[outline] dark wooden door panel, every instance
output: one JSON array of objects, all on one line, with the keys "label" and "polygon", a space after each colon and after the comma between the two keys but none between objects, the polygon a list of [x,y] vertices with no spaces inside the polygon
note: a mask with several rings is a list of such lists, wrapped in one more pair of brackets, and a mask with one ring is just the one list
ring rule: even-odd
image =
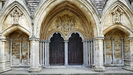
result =
[{"label": "dark wooden door panel", "polygon": [[80,38],[78,33],[74,34],[74,32],[70,38],[69,37],[68,50],[68,61],[69,65],[82,65],[83,63],[83,43],[81,37]]},{"label": "dark wooden door panel", "polygon": [[50,41],[50,65],[64,65],[64,41],[60,34],[54,34]]}]

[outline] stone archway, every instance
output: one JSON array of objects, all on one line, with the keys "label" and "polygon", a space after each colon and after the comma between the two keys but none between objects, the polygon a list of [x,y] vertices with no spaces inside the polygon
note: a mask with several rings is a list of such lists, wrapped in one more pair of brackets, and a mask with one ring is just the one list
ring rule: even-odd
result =
[{"label": "stone archway", "polygon": [[128,40],[129,39],[129,35],[125,33],[117,28],[115,28],[113,29],[107,33],[105,34],[104,45],[104,62],[106,66],[116,66],[114,67],[119,66],[124,66],[124,64],[128,62],[125,61],[125,59],[129,59],[128,53],[129,55],[130,49],[129,50],[130,46],[129,47],[130,44]]},{"label": "stone archway", "polygon": [[8,58],[10,61],[11,66],[13,67],[18,66],[29,66],[30,60],[30,45],[29,36],[25,33],[19,30],[15,30],[17,31],[14,31],[11,33],[7,35],[6,36],[7,41],[6,42],[6,50],[7,50],[9,54],[8,54],[10,58]]},{"label": "stone archway", "polygon": [[[81,40],[77,39],[81,42],[79,44],[83,46],[80,46],[85,48],[81,48],[81,55],[80,53],[81,58],[80,62],[77,61],[75,61],[79,63],[72,63],[72,65],[77,65],[75,64],[82,65],[94,64],[94,49],[93,45],[94,41],[93,39],[95,34],[94,33],[96,28],[94,24],[93,26],[93,22],[90,16],[85,16],[83,12],[74,4],[69,2],[70,1],[65,1],[55,7],[46,17],[47,18],[43,21],[40,32],[40,37],[42,41],[41,40],[40,57],[41,61],[40,61],[43,66],[47,66],[50,65],[51,61],[50,58],[51,56],[49,55],[51,47],[50,44],[51,42],[49,38],[51,34],[51,33],[56,32],[61,32],[63,36],[64,40],[65,60],[65,65],[69,65],[68,56],[68,46],[69,40],[68,36],[73,32],[79,32],[83,35],[82,38],[82,40],[80,39]],[[88,43],[89,44],[90,47],[87,47]],[[87,19],[87,17],[90,17],[90,19]],[[77,59],[78,58],[74,59],[77,60]],[[79,33],[75,33],[77,34]],[[74,48],[73,46],[72,48]],[[88,61],[89,59],[89,63]],[[70,41],[71,43],[71,40]]]}]

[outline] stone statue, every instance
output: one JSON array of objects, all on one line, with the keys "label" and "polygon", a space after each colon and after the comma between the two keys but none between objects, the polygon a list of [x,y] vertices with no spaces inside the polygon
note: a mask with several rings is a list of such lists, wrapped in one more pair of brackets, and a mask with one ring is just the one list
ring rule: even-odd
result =
[{"label": "stone statue", "polygon": [[120,24],[122,20],[122,16],[123,12],[122,9],[118,8],[116,8],[112,13],[113,18],[113,22],[114,24],[118,24],[119,23]]},{"label": "stone statue", "polygon": [[19,19],[22,15],[22,11],[21,13],[18,9],[14,9],[10,15],[11,15],[12,18],[13,16],[13,24],[19,24],[18,21],[19,23]]}]

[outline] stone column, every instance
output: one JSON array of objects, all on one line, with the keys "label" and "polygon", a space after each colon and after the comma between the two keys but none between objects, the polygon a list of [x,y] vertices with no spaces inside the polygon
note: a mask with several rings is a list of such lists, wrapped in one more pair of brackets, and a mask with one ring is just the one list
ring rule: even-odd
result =
[{"label": "stone column", "polygon": [[64,52],[65,56],[65,65],[68,66],[68,40],[64,40],[65,53]]},{"label": "stone column", "polygon": [[130,64],[130,68],[131,66],[133,71],[133,37],[129,37],[130,45],[130,55],[129,53],[130,57],[130,60],[129,58],[130,63],[129,66]]},{"label": "stone column", "polygon": [[6,51],[5,53],[6,49],[5,51],[6,38],[5,37],[1,37],[3,38],[0,38],[0,60],[1,58],[0,66],[1,64],[0,68],[0,72],[2,72],[6,71],[11,70],[11,69],[8,62],[7,63],[6,56]]},{"label": "stone column", "polygon": [[45,66],[49,66],[50,65],[49,60],[49,45],[50,41],[49,40],[45,40]]},{"label": "stone column", "polygon": [[87,46],[87,40],[84,40],[83,43],[83,62],[84,66],[88,66],[88,52],[87,49],[88,51]]},{"label": "stone column", "polygon": [[96,45],[95,56],[96,54],[94,61],[95,59],[95,66],[94,70],[100,72],[105,71],[105,67],[103,65],[103,41],[104,37],[97,37],[96,40]]},{"label": "stone column", "polygon": [[41,71],[41,66],[39,62],[39,39],[34,37],[33,37],[31,38],[30,39],[30,45],[31,43],[30,52],[31,50],[30,57],[30,67],[29,72],[34,72]]},{"label": "stone column", "polygon": [[125,61],[129,63],[124,63],[127,65],[123,68],[127,70],[133,71],[133,37],[129,37],[129,42],[130,46],[129,44],[130,48],[129,55],[129,59],[128,60],[126,59],[127,60]]}]

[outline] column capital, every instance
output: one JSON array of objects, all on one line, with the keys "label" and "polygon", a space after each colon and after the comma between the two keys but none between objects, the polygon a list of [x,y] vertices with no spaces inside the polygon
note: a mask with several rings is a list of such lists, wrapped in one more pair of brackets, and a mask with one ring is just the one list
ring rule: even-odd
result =
[{"label": "column capital", "polygon": [[97,37],[94,39],[99,40],[104,40],[104,37]]},{"label": "column capital", "polygon": [[46,43],[50,43],[50,40],[42,40]]},{"label": "column capital", "polygon": [[133,37],[129,37],[129,41],[133,41]]},{"label": "column capital", "polygon": [[64,42],[69,42],[69,40],[64,40]]},{"label": "column capital", "polygon": [[84,40],[81,42],[88,42],[88,40]]},{"label": "column capital", "polygon": [[0,37],[0,39],[3,43],[4,42],[6,41],[6,37]]},{"label": "column capital", "polygon": [[40,38],[32,37],[30,37],[29,40],[34,41],[40,41]]}]

